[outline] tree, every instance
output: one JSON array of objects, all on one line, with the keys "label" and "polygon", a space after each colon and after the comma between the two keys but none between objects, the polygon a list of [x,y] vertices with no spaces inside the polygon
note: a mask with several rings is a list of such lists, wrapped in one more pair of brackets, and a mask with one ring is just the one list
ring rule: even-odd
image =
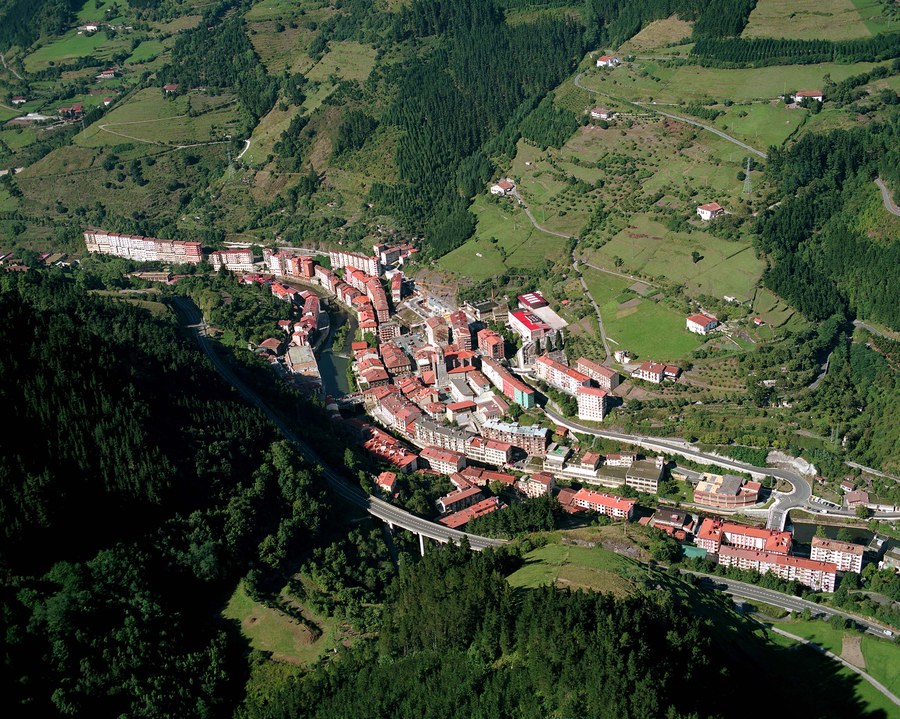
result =
[{"label": "tree", "polygon": [[855,513],[855,517],[862,519],[867,519],[869,516],[869,512],[868,507],[864,506],[865,505],[861,505],[856,508]]},{"label": "tree", "polygon": [[702,259],[702,256],[698,251],[694,250],[696,251],[692,251],[691,256],[693,263],[697,263],[698,262]]}]

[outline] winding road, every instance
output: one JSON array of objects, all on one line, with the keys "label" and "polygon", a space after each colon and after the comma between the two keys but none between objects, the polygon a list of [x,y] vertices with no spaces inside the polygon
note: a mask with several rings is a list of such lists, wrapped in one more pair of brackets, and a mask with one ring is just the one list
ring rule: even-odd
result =
[{"label": "winding road", "polygon": [[320,467],[322,474],[333,492],[348,503],[366,510],[370,514],[392,526],[396,526],[443,543],[451,541],[458,543],[465,537],[473,549],[478,550],[507,543],[505,541],[462,532],[415,516],[385,501],[368,495],[357,485],[339,474],[325,463],[321,456],[309,445],[293,432],[281,418],[265,404],[261,398],[235,375],[231,369],[214,350],[206,335],[206,324],[199,309],[190,299],[176,296],[174,305],[184,325],[191,330],[202,349],[224,380],[234,387],[248,402],[260,410],[297,449],[309,462]]},{"label": "winding road", "polygon": [[[680,122],[692,125],[712,133],[764,159],[768,158],[767,154],[750,146],[743,142],[714,127],[695,120],[660,110],[656,103],[641,103],[633,101],[626,101],[633,105],[650,112],[654,112],[661,115]],[[582,72],[575,76],[573,83],[579,88],[588,92],[615,100],[617,99],[607,94],[581,84],[581,78],[586,73]]]},{"label": "winding road", "polygon": [[896,216],[900,216],[900,208],[894,203],[891,191],[880,177],[875,179],[875,183],[879,188],[881,192],[884,205],[888,212]]}]

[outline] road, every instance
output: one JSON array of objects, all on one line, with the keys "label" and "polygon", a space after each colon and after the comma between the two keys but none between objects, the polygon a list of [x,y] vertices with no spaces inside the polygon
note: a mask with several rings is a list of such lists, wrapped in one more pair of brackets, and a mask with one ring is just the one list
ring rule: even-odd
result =
[{"label": "road", "polygon": [[876,178],[875,182],[881,192],[884,205],[888,212],[896,216],[900,216],[900,208],[894,203],[891,191],[890,191],[881,178]]},{"label": "road", "polygon": [[830,651],[802,637],[790,633],[773,626],[769,626],[770,630],[780,635],[801,643],[818,652],[840,663],[864,679],[896,705],[900,706],[900,699],[895,695],[886,687],[866,672]]},{"label": "road", "polygon": [[20,80],[24,80],[24,78],[11,66],[7,64],[4,54],[0,53],[0,63],[2,63],[5,69],[12,73],[16,78]]},{"label": "road", "polygon": [[250,149],[251,143],[250,139],[244,140],[245,146],[240,153],[236,156],[235,160],[240,160],[249,149]]},{"label": "road", "polygon": [[[716,128],[692,119],[659,110],[655,103],[642,103],[631,101],[625,101],[642,109],[659,114],[674,120],[695,126],[710,132],[764,159],[768,158],[766,153],[756,149]],[[594,94],[613,99],[617,99],[610,96],[595,89],[587,87],[581,84],[581,79],[584,73],[580,73],[574,78],[573,83],[579,88]]]},{"label": "road", "polygon": [[863,627],[865,631],[882,638],[886,637],[884,630],[893,631],[889,626],[874,621],[870,618],[845,612],[835,608],[819,604],[797,597],[725,577],[682,569],[681,572],[695,575],[701,578],[704,584],[724,585],[723,592],[732,596],[753,601],[758,601],[790,611],[799,613],[808,609],[813,616],[821,615],[826,620],[835,615],[841,616]]},{"label": "road", "polygon": [[862,328],[873,334],[895,341],[900,341],[900,333],[881,330],[860,320],[854,320],[852,324],[856,327]]},{"label": "road", "polygon": [[504,540],[493,539],[454,530],[415,516],[389,503],[366,494],[361,488],[332,469],[313,448],[301,439],[263,402],[261,398],[237,377],[230,368],[215,351],[206,336],[206,325],[199,310],[193,302],[187,298],[177,297],[174,302],[183,322],[194,334],[202,349],[220,375],[240,393],[246,400],[259,409],[298,450],[309,462],[320,467],[322,473],[332,491],[342,499],[353,505],[364,509],[372,515],[388,523],[440,542],[459,542],[466,537],[471,547],[477,550],[504,544]]},{"label": "road", "polygon": [[783,530],[789,509],[804,508],[808,505],[811,494],[810,484],[798,473],[787,469],[754,466],[723,457],[702,452],[687,442],[594,429],[565,418],[557,412],[546,406],[542,409],[555,423],[574,431],[643,447],[666,453],[675,454],[702,464],[713,464],[757,476],[764,475],[784,480],[793,486],[791,492],[786,493],[773,491],[776,501],[767,511],[768,515],[767,527]]}]

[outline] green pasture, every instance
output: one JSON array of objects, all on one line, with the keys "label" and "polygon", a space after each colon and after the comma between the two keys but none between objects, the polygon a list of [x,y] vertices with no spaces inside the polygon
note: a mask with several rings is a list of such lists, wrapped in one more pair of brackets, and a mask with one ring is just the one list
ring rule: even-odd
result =
[{"label": "green pasture", "polygon": [[768,289],[761,288],[757,291],[753,307],[754,314],[764,320],[768,327],[775,329],[784,326],[797,316],[795,310],[783,300]]},{"label": "green pasture", "polygon": [[884,12],[886,3],[882,0],[850,0],[858,12],[869,32],[873,35],[885,32],[896,31],[900,29],[900,25],[895,17],[894,22],[887,20]]},{"label": "green pasture", "polygon": [[[633,215],[627,228],[618,233],[599,249],[591,250],[588,256],[601,266],[613,268],[617,257],[623,261],[622,271],[652,277],[664,277],[678,284],[683,284],[690,295],[707,294],[719,297],[726,295],[749,298],[764,268],[763,262],[757,259],[749,242],[731,242],[699,230],[688,233],[670,231],[657,222],[643,215]],[[692,258],[693,251],[699,252],[703,258],[695,263]]]},{"label": "green pasture", "polygon": [[250,147],[241,159],[249,164],[262,164],[273,151],[274,146],[279,140],[295,116],[301,111],[299,107],[292,106],[283,111],[276,106],[266,115],[262,118],[254,129],[250,139],[251,143]]},{"label": "green pasture", "polygon": [[771,146],[779,146],[793,133],[797,130],[810,115],[809,111],[801,108],[789,109],[780,99],[765,103],[759,103],[744,105],[735,105],[729,108],[721,108],[726,110],[724,115],[720,115],[713,124],[720,129],[755,148],[765,151]]},{"label": "green pasture", "polygon": [[17,200],[11,196],[7,190],[3,188],[0,188],[0,211],[7,212],[16,210],[18,206]]},{"label": "green pasture", "polygon": [[[900,646],[891,641],[863,633],[860,646],[866,664],[865,671],[883,684],[893,693],[900,694]],[[833,628],[828,622],[817,620],[808,620],[792,619],[791,621],[776,625],[788,632],[802,637],[819,645],[837,655],[841,655],[843,637],[849,632]]]},{"label": "green pasture", "polygon": [[525,564],[506,579],[513,587],[534,588],[549,584],[576,589],[590,589],[607,592],[620,596],[626,596],[636,591],[639,585],[637,580],[643,569],[637,562],[607,550],[572,545],[548,544],[525,555]]},{"label": "green pasture", "polygon": [[259,0],[245,13],[245,18],[249,21],[274,20],[293,17],[298,14],[299,4],[296,0]]},{"label": "green pasture", "polygon": [[738,102],[773,99],[791,90],[808,89],[820,89],[825,75],[830,75],[833,81],[838,82],[850,76],[868,71],[879,63],[861,63],[847,64],[827,63],[738,69],[707,68],[694,65],[666,66],[664,61],[638,60],[632,67],[624,66],[609,72],[591,71],[582,78],[583,86],[614,96],[642,102],[680,103],[731,100]]},{"label": "green pasture", "polygon": [[[534,228],[523,211],[513,204],[513,200],[505,199],[498,203],[491,202],[486,196],[478,196],[470,209],[477,217],[476,233],[466,243],[440,258],[439,263],[442,269],[478,280],[500,275],[508,267],[526,268],[542,266],[547,259],[560,259],[565,252],[566,240],[539,231]],[[496,237],[496,244],[489,240]]]},{"label": "green pasture", "polygon": [[117,52],[130,48],[130,37],[128,33],[120,33],[113,39],[109,39],[104,32],[78,35],[74,30],[65,35],[39,48],[24,59],[25,69],[29,72],[37,72],[48,67],[52,64],[64,64],[81,57],[91,55],[101,60],[106,60]]},{"label": "green pasture", "polygon": [[[639,358],[660,361],[676,360],[688,355],[703,343],[704,339],[685,330],[685,315],[666,305],[648,298],[641,299],[633,293],[623,292],[633,281],[588,268],[583,266],[583,275],[589,289],[600,307],[605,330],[612,343],[613,349],[626,349]],[[632,300],[640,300],[632,306],[621,307]]]},{"label": "green pasture", "polygon": [[[222,140],[238,117],[238,108],[232,98],[223,96],[212,98],[201,95],[181,95],[174,98],[165,98],[159,88],[147,88],[140,91],[123,103],[118,105],[99,122],[93,124],[75,138],[75,144],[91,147],[136,142],[148,144],[187,144]],[[189,109],[196,113],[194,117],[189,116]]]},{"label": "green pasture", "polygon": [[[295,663],[307,664],[314,661],[326,651],[336,646],[339,641],[339,628],[336,620],[322,617],[315,617],[315,621],[323,630],[323,634],[314,640],[309,629],[283,613],[253,601],[247,594],[243,584],[239,584],[222,613],[225,618],[239,622],[241,631],[255,649],[272,653],[274,658]],[[304,614],[310,616],[309,611],[305,609]]]},{"label": "green pasture", "polygon": [[845,40],[870,36],[870,31],[852,0],[792,0],[788,2],[781,0],[758,0],[754,9],[749,16],[748,23],[741,37],[760,37],[798,39]]},{"label": "green pasture", "polygon": [[139,45],[125,61],[126,64],[135,64],[144,63],[161,54],[166,49],[160,40],[145,40]]},{"label": "green pasture", "polygon": [[24,113],[21,109],[13,109],[12,107],[8,107],[4,105],[5,106],[0,106],[0,123],[4,123],[9,120]]},{"label": "green pasture", "polygon": [[374,66],[377,52],[373,47],[354,41],[337,41],[329,44],[329,51],[305,74],[309,80],[324,82],[329,81],[332,74],[344,80],[364,82]]}]

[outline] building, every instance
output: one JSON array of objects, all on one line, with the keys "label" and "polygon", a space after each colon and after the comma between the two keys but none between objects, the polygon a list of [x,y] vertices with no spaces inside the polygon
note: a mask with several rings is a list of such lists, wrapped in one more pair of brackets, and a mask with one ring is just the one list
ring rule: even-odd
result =
[{"label": "building", "polygon": [[15,96],[11,98],[11,103],[16,106],[24,104],[28,101],[24,96]]},{"label": "building", "polygon": [[610,467],[631,467],[637,460],[637,452],[621,452],[619,453],[611,453],[606,455],[604,461],[604,465]]},{"label": "building", "polygon": [[608,405],[608,394],[607,390],[599,388],[584,386],[580,386],[576,393],[577,406],[578,408],[577,415],[579,419],[584,420],[598,422],[602,422],[606,416]]},{"label": "building", "polygon": [[515,377],[495,360],[484,357],[482,361],[482,373],[508,398],[518,404],[525,410],[535,406],[535,390]]},{"label": "building", "polygon": [[794,103],[799,103],[805,100],[813,100],[820,103],[824,102],[824,96],[821,90],[803,90],[795,93],[790,97]]},{"label": "building", "polygon": [[425,333],[428,343],[436,347],[441,347],[449,343],[450,339],[450,328],[446,320],[441,316],[430,317],[425,320]]},{"label": "building", "polygon": [[696,214],[704,221],[708,221],[722,215],[725,211],[723,207],[716,202],[713,202],[704,204],[697,207]]},{"label": "building", "polygon": [[717,319],[711,316],[701,313],[697,313],[686,318],[686,329],[691,332],[702,335],[705,335],[719,324]]},{"label": "building", "polygon": [[230,249],[212,252],[209,256],[209,261],[214,271],[224,267],[231,271],[236,271],[249,272],[254,270],[254,260],[252,250],[248,248],[246,249]]},{"label": "building", "polygon": [[466,445],[471,435],[456,427],[441,424],[429,419],[421,418],[415,423],[415,438],[418,443],[449,450],[460,453],[465,452]]},{"label": "building", "polygon": [[176,93],[178,89],[179,85],[174,83],[164,84],[162,89],[166,95]]},{"label": "building", "polygon": [[100,230],[83,232],[87,251],[116,256],[138,261],[153,261],[196,264],[202,260],[201,243],[175,240],[165,240],[148,237],[110,233]]},{"label": "building", "polygon": [[285,354],[285,362],[294,379],[298,381],[302,388],[318,395],[322,393],[322,380],[315,357],[311,348],[305,345],[301,346],[292,345]]},{"label": "building", "polygon": [[590,116],[592,119],[607,120],[612,119],[615,113],[608,109],[601,107],[593,107],[590,112]]},{"label": "building", "polygon": [[503,337],[495,331],[488,328],[480,330],[477,334],[478,348],[482,355],[497,360],[502,360],[505,355],[505,346]]},{"label": "building", "polygon": [[460,350],[469,351],[473,350],[472,335],[467,316],[463,311],[457,311],[449,315],[449,321],[452,332],[452,341]]},{"label": "building", "polygon": [[542,338],[551,331],[551,327],[535,314],[529,310],[517,310],[509,311],[507,319],[509,326],[527,342],[533,342]]},{"label": "building", "polygon": [[438,499],[436,503],[438,508],[442,513],[455,512],[464,508],[472,505],[484,498],[482,492],[476,487],[471,487],[463,489],[456,490]]},{"label": "building", "polygon": [[653,459],[648,459],[636,461],[625,470],[625,485],[633,488],[637,491],[655,495],[658,491],[658,484],[664,474],[665,460],[660,456]]},{"label": "building", "polygon": [[598,58],[596,62],[596,67],[600,68],[603,67],[607,67],[612,68],[621,64],[620,58],[613,56],[607,55],[603,55]]},{"label": "building", "polygon": [[708,473],[704,473],[694,489],[694,499],[695,503],[710,507],[726,509],[733,509],[752,505],[758,502],[762,484],[758,482],[745,480],[735,475],[720,475]]},{"label": "building", "polygon": [[663,380],[665,373],[666,366],[660,363],[656,363],[649,360],[646,360],[637,368],[632,373],[632,377],[653,383],[660,384]]},{"label": "building", "polygon": [[376,479],[376,485],[385,492],[390,495],[391,495],[395,492],[397,476],[395,472],[385,471],[380,473]]},{"label": "building", "polygon": [[537,377],[551,386],[569,395],[576,395],[579,389],[588,387],[591,381],[589,377],[547,356],[540,356],[535,359],[534,370]]},{"label": "building", "polygon": [[770,552],[726,546],[721,546],[718,557],[719,564],[728,567],[736,567],[743,570],[752,570],[762,574],[773,573],[778,577],[787,581],[796,581],[817,591],[834,592],[837,568],[835,564]]},{"label": "building", "polygon": [[542,496],[551,495],[556,487],[553,475],[543,472],[538,472],[529,476],[523,477],[519,484],[519,488],[528,498],[534,498]]},{"label": "building", "polygon": [[96,80],[101,80],[114,79],[117,74],[116,70],[112,69],[108,69],[100,72],[96,76]]},{"label": "building", "polygon": [[862,563],[865,547],[861,545],[813,536],[811,544],[811,551],[810,558],[817,561],[836,564],[838,571],[861,573]]},{"label": "building", "polygon": [[508,423],[496,420],[489,420],[481,426],[483,435],[487,438],[510,444],[521,449],[530,455],[543,456],[547,447],[548,437],[548,429],[537,426],[525,426],[514,423]]},{"label": "building", "polygon": [[580,508],[597,512],[618,519],[632,519],[635,504],[633,500],[622,498],[585,489],[580,489],[572,499],[572,504]]},{"label": "building", "polygon": [[490,191],[492,195],[506,196],[514,191],[516,186],[514,182],[508,178],[505,178],[490,186]]},{"label": "building", "polygon": [[439,473],[448,475],[461,470],[466,466],[466,458],[462,453],[435,447],[427,447],[420,452],[420,459],[429,468]]},{"label": "building", "polygon": [[656,510],[650,519],[650,525],[662,529],[684,530],[689,529],[692,522],[690,515],[684,511],[668,507],[664,507]]},{"label": "building", "polygon": [[696,534],[695,544],[711,553],[717,553],[723,545],[753,550],[786,555],[791,551],[792,536],[790,532],[754,527],[731,522],[725,522],[720,519],[707,517],[702,522]]},{"label": "building", "polygon": [[376,277],[381,274],[380,259],[375,256],[367,256],[359,253],[338,250],[329,252],[329,257],[332,269],[341,269],[345,267],[355,268],[361,270],[367,274]]},{"label": "building", "polygon": [[550,305],[540,292],[536,291],[532,292],[526,293],[517,297],[518,306],[520,309],[533,310]]},{"label": "building", "polygon": [[496,466],[504,466],[511,460],[513,445],[509,443],[485,438],[475,434],[466,441],[464,453],[468,459]]},{"label": "building", "polygon": [[620,382],[620,376],[618,372],[584,357],[580,357],[576,362],[575,368],[580,372],[596,382],[598,386],[610,392],[616,388]]},{"label": "building", "polygon": [[497,497],[489,497],[459,511],[438,520],[438,522],[452,529],[457,529],[463,526],[473,519],[483,516],[497,510],[505,507]]}]

